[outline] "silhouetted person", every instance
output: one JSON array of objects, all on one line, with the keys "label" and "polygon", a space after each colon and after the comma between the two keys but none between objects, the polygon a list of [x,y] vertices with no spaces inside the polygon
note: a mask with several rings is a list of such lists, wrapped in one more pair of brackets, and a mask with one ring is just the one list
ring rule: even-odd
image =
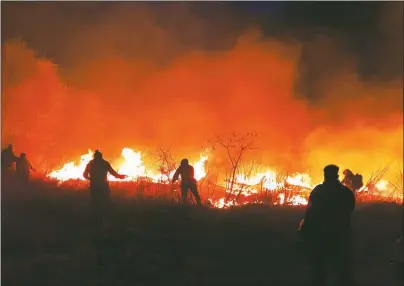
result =
[{"label": "silhouetted person", "polygon": [[110,189],[108,180],[107,175],[109,173],[115,177],[121,179],[126,178],[126,175],[122,175],[116,172],[112,167],[108,161],[104,160],[101,151],[96,150],[94,154],[94,159],[90,161],[87,165],[83,174],[84,178],[90,181],[90,189],[93,207],[96,215],[99,219],[106,211],[109,204],[110,196]]},{"label": "silhouetted person", "polygon": [[203,206],[202,205],[197,189],[197,185],[196,180],[194,177],[194,169],[189,163],[187,159],[183,159],[180,166],[176,171],[171,182],[174,183],[178,180],[179,176],[181,176],[181,189],[182,199],[184,203],[187,203],[187,198],[188,190],[192,191],[191,192],[194,196],[198,204],[198,205]]},{"label": "silhouetted person", "polygon": [[25,153],[21,153],[16,162],[16,173],[18,180],[19,180],[24,183],[28,183],[30,178],[30,170],[35,171],[35,170],[29,162],[26,157],[26,155]]},{"label": "silhouetted person", "polygon": [[363,185],[363,177],[359,174],[353,174],[353,172],[351,170],[347,169],[343,171],[344,177],[341,183],[349,188],[352,192],[356,193]]},{"label": "silhouetted person", "polygon": [[324,168],[324,182],[314,188],[310,195],[303,223],[301,227],[300,232],[307,248],[312,268],[312,286],[325,286],[330,266],[332,265],[338,274],[340,285],[349,286],[353,285],[353,279],[351,269],[351,245],[350,224],[351,214],[355,207],[355,199],[354,195],[349,188],[341,184],[338,178],[339,167],[335,165],[329,165]]},{"label": "silhouetted person", "polygon": [[18,157],[14,155],[13,148],[12,144],[9,144],[7,148],[3,149],[1,155],[1,165],[2,169],[8,169],[12,168],[14,162],[15,163],[17,161]]}]

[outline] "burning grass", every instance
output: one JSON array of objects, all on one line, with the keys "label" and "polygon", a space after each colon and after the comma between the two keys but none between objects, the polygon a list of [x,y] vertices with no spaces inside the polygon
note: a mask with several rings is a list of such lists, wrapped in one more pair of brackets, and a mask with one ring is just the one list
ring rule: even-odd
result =
[{"label": "burning grass", "polygon": [[[315,185],[308,174],[304,173],[289,174],[275,171],[267,167],[259,165],[255,162],[243,163],[231,159],[232,165],[231,173],[222,182],[212,181],[210,174],[205,165],[208,158],[207,154],[201,155],[198,161],[193,162],[200,195],[205,204],[217,208],[227,208],[249,204],[284,205],[306,205],[310,192]],[[160,148],[155,155],[157,159],[155,170],[146,168],[143,163],[141,152],[136,152],[129,148],[123,148],[122,153],[122,159],[114,162],[119,173],[126,174],[128,178],[121,180],[110,177],[112,187],[114,195],[127,198],[131,197],[141,201],[154,199],[172,202],[178,202],[180,198],[180,189],[178,184],[170,184],[170,180],[177,167],[168,151]],[[400,203],[403,197],[402,171],[394,184],[383,179],[388,169],[383,168],[371,174],[367,182],[357,193],[357,201],[388,201]],[[82,174],[86,165],[92,158],[92,150],[81,156],[80,163],[70,162],[65,164],[59,169],[49,172],[46,177],[47,181],[54,182],[63,187],[78,190],[85,190],[87,186]]]}]

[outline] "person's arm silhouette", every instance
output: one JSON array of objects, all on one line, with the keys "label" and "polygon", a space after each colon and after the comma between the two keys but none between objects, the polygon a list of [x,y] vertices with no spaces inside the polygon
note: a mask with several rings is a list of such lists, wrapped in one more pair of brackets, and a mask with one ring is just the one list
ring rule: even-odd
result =
[{"label": "person's arm silhouette", "polygon": [[120,174],[114,170],[110,164],[108,162],[108,172],[116,178],[120,179],[124,179],[128,176],[126,175]]}]

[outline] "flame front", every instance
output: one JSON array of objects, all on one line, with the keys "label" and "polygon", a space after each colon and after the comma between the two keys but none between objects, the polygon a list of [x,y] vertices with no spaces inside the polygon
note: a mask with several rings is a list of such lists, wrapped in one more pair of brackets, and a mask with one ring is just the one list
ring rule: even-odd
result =
[{"label": "flame front", "polygon": [[278,195],[279,202],[275,203],[276,204],[284,205],[284,204],[297,206],[298,205],[307,205],[308,202],[307,199],[299,195],[295,195],[290,197],[290,198],[285,199],[285,195],[286,194],[282,193]]},{"label": "flame front", "polygon": [[52,178],[62,182],[69,180],[75,180],[80,179],[84,180],[83,174],[87,165],[91,160],[93,157],[93,153],[90,149],[87,154],[81,156],[80,162],[77,166],[74,161],[64,164],[62,168],[58,170],[53,171],[47,175],[50,178]]},{"label": "flame front", "polygon": [[[118,173],[123,174],[129,176],[123,180],[128,181],[134,180],[140,177],[145,177],[146,175],[146,169],[144,165],[143,167],[143,162],[141,157],[141,152],[136,152],[129,148],[123,148],[122,152],[121,154],[124,159],[123,163],[119,165],[117,169]],[[116,181],[121,180],[116,178],[111,175],[108,175],[108,179],[112,181]]]},{"label": "flame front", "polygon": [[[116,168],[117,172],[128,176],[124,179],[118,179],[109,174],[107,178],[111,181],[133,181],[139,178],[147,178],[154,182],[163,182],[167,183],[174,174],[175,170],[170,173],[170,179],[154,170],[147,172],[146,168],[143,164],[141,151],[136,152],[130,148],[123,148],[121,153],[122,159]],[[81,156],[80,163],[76,165],[75,162],[71,162],[64,164],[62,168],[53,171],[47,175],[50,178],[58,180],[60,182],[65,182],[69,180],[86,180],[83,176],[84,171],[87,165],[93,159],[93,151],[89,150],[87,154]],[[195,179],[198,181],[206,176],[205,166],[204,165],[208,157],[206,156],[201,156],[200,160],[193,163],[195,175]]]},{"label": "flame front", "polygon": [[[233,186],[230,191],[229,181],[217,184],[217,185],[223,188],[225,196],[215,199],[207,198],[211,205],[216,208],[226,208],[243,205],[250,203],[263,203],[259,196],[269,191],[276,199],[271,202],[275,205],[307,205],[307,198],[309,193],[313,188],[315,184],[312,184],[310,176],[305,173],[299,173],[281,178],[275,171],[268,168],[265,172],[260,172],[253,175],[249,175],[242,173],[235,175]],[[147,179],[155,183],[159,183],[168,184],[174,174],[175,169],[170,172],[169,177],[153,169],[146,169],[143,163],[141,151],[137,152],[129,148],[123,148],[121,154],[122,158],[114,163],[117,172],[128,176],[122,180],[108,175],[109,180],[114,181],[134,181],[140,179]],[[85,180],[83,174],[87,164],[93,159],[93,153],[90,149],[87,154],[82,155],[78,164],[74,162],[69,162],[63,165],[59,170],[55,170],[47,175],[49,178],[58,180],[60,183],[72,180]],[[381,180],[373,186],[364,186],[357,192],[362,193],[374,192],[382,197],[391,198],[402,201],[402,192],[393,193],[391,183],[385,180]],[[209,156],[200,156],[199,160],[192,163],[195,173],[195,178],[198,182],[207,175],[205,164]]]}]

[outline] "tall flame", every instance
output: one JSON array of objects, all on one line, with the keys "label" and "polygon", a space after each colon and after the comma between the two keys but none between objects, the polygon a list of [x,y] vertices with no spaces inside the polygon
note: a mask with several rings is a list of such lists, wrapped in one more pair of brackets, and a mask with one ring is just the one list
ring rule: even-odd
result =
[{"label": "tall flame", "polygon": [[93,157],[93,153],[90,149],[87,154],[82,155],[80,158],[80,162],[77,166],[74,161],[64,164],[62,168],[58,170],[55,170],[48,174],[47,176],[51,178],[56,179],[63,182],[63,181],[79,179],[84,179],[83,174],[87,164],[90,162]]},{"label": "tall flame", "polygon": [[[119,165],[117,169],[118,173],[127,175],[128,176],[125,180],[127,181],[134,180],[139,177],[143,177],[146,176],[146,169],[144,165],[143,167],[143,162],[141,157],[141,152],[136,152],[129,148],[123,148],[122,152],[121,154],[124,159],[123,163]],[[109,176],[109,180],[119,180],[110,175]]]},{"label": "tall flame", "polygon": [[[124,179],[118,179],[108,174],[108,179],[112,181],[132,181],[142,177],[150,179],[154,182],[168,182],[173,175],[175,171],[174,169],[170,174],[170,178],[158,173],[157,171],[151,170],[147,172],[142,160],[142,155],[140,151],[136,152],[130,148],[124,147],[121,153],[122,159],[116,168],[117,172],[128,176]],[[50,172],[47,176],[60,182],[64,182],[70,180],[84,180],[83,174],[87,164],[93,159],[93,151],[89,150],[87,154],[81,156],[80,162],[76,165],[75,162],[69,162],[63,165],[63,167],[57,170]],[[208,158],[207,156],[201,156],[199,160],[193,163],[195,174],[195,179],[198,181],[206,176],[205,163]]]}]

